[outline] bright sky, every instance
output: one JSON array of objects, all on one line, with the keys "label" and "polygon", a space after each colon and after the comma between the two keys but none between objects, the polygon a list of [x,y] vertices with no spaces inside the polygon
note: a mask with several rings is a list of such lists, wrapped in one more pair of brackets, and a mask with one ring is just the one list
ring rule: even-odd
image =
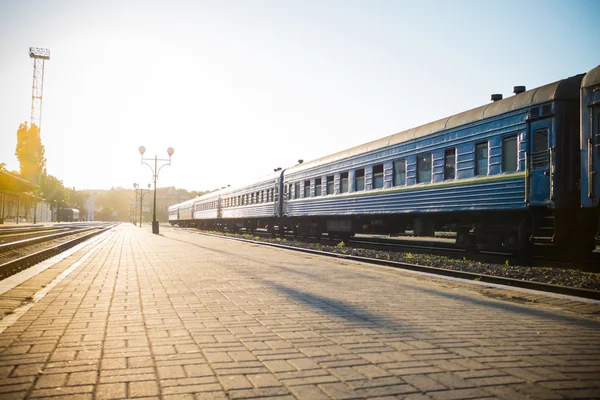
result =
[{"label": "bright sky", "polygon": [[158,186],[173,185],[193,191],[246,183],[273,170],[295,164],[297,159],[310,160],[488,103],[492,92],[510,96],[514,85],[526,85],[528,89],[587,71],[600,63],[600,1],[377,1],[373,0],[177,1],[45,1],[1,0],[0,9],[0,160],[18,170],[15,152],[17,126],[30,118],[33,61],[27,56],[29,46],[50,48],[51,60],[46,63],[41,137],[46,149],[47,171],[78,189],[107,189],[113,186],[131,187],[133,182],[148,183],[151,179],[150,169],[140,165],[139,145],[147,147],[146,155],[166,158],[169,145],[175,149],[171,167],[162,168]]}]

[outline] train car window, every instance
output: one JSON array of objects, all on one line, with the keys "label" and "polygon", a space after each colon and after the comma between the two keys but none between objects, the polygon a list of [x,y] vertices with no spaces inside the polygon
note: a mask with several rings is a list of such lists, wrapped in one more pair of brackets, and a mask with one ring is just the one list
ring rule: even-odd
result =
[{"label": "train car window", "polygon": [[295,199],[299,199],[300,197],[300,182],[296,182],[295,185],[295,190],[294,197]]},{"label": "train car window", "polygon": [[421,154],[417,156],[417,183],[430,183],[432,178],[432,157],[431,152],[427,154]]},{"label": "train car window", "polygon": [[549,165],[549,144],[548,129],[541,129],[534,132],[533,142],[532,163],[532,168],[546,169]]},{"label": "train car window", "polygon": [[517,137],[516,135],[510,136],[503,139],[502,148],[502,172],[512,172],[517,171],[518,161],[518,152],[517,148],[518,144]]},{"label": "train car window", "polygon": [[475,153],[475,175],[479,176],[482,175],[487,175],[488,171],[488,142],[485,142],[476,144]]},{"label": "train car window", "polygon": [[365,172],[364,168],[362,169],[357,169],[355,173],[355,191],[362,191],[364,190],[365,176]]},{"label": "train car window", "polygon": [[406,161],[405,159],[402,159],[394,161],[394,173],[393,182],[394,186],[404,186],[406,183]]},{"label": "train car window", "polygon": [[378,164],[380,165],[375,165],[373,168],[373,188],[375,189],[379,189],[383,188],[384,184],[384,173],[383,164]]},{"label": "train car window", "polygon": [[334,194],[334,176],[332,175],[326,177],[326,193],[327,195]]},{"label": "train car window", "polygon": [[304,183],[304,198],[306,198],[310,197],[310,180],[305,180]]},{"label": "train car window", "polygon": [[444,180],[448,180],[455,179],[456,165],[456,153],[455,149],[449,149],[445,151],[444,177]]},{"label": "train car window", "polygon": [[315,181],[315,196],[321,196],[322,192],[322,182],[321,178],[316,178]]},{"label": "train car window", "polygon": [[349,190],[349,176],[348,172],[345,172],[340,174],[340,192],[343,193],[347,193]]}]

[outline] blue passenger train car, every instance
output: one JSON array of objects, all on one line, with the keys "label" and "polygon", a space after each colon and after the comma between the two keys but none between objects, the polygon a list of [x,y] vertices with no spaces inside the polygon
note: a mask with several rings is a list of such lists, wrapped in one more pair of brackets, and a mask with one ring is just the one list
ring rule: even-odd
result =
[{"label": "blue passenger train car", "polygon": [[521,93],[518,87],[514,96],[447,118],[288,169],[284,175],[289,196],[283,212],[293,229],[304,235],[323,232],[342,237],[365,231],[390,233],[413,229],[417,235],[430,235],[443,225],[452,225],[457,232],[457,241],[467,246],[492,246],[514,249],[526,247],[532,235],[538,241],[558,242],[573,234],[575,227],[568,215],[578,209],[577,188],[578,172],[572,163],[564,162],[572,158],[573,149],[578,148],[577,125],[579,87],[583,74]]}]

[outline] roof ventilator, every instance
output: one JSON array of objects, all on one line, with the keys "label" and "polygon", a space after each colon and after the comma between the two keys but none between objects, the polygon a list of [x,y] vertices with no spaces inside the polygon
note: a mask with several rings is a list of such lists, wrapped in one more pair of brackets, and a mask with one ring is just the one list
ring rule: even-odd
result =
[{"label": "roof ventilator", "polygon": [[514,94],[518,94],[522,93],[526,91],[526,86],[514,86],[513,91]]},{"label": "roof ventilator", "polygon": [[552,114],[552,104],[546,104],[542,105],[542,116],[544,116]]},{"label": "roof ventilator", "polygon": [[491,96],[491,100],[494,102],[501,100],[502,100],[503,96],[502,94],[492,94]]},{"label": "roof ventilator", "polygon": [[531,107],[529,111],[528,119],[534,119],[539,117],[539,108],[537,107]]}]

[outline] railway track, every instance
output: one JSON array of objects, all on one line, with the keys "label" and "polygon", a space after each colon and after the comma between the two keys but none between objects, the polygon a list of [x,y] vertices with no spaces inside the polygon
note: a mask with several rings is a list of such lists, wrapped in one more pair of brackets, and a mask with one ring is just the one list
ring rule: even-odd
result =
[{"label": "railway track", "polygon": [[[532,255],[526,258],[513,253],[494,250],[483,250],[472,252],[456,246],[453,238],[445,237],[425,239],[407,235],[395,237],[356,235],[345,242],[346,247],[379,251],[400,252],[409,252],[461,259],[465,258],[477,262],[503,264],[507,262],[524,266],[549,267],[596,272],[600,271],[600,252],[594,252],[584,259],[574,261],[566,259],[559,254],[543,246],[537,247],[532,250]],[[289,240],[299,240],[326,245],[339,244],[340,240],[327,238],[317,239],[299,238],[290,234],[283,236]],[[254,235],[264,237],[272,237],[267,231],[257,230]]]},{"label": "railway track", "polygon": [[[477,272],[471,272],[454,269],[437,267],[364,256],[319,250],[251,239],[232,236],[226,236],[210,233],[188,228],[178,228],[183,230],[210,236],[219,237],[273,247],[319,255],[363,262],[397,268],[433,274],[508,286],[591,299],[600,300],[600,291],[562,285],[558,285],[523,279],[519,279]],[[433,250],[448,254],[460,257],[461,252],[441,244],[440,245],[411,247],[417,249],[429,252]],[[370,246],[378,246],[378,238],[367,239],[359,237],[356,244],[362,244]],[[397,252],[400,248],[407,249],[411,248],[407,243],[391,245]],[[309,243],[322,243],[329,242],[330,247],[334,241],[309,239]],[[260,236],[267,235],[266,232],[255,231],[253,235]],[[478,254],[479,257],[489,257],[489,254]],[[467,255],[464,249],[462,254]],[[349,244],[354,243],[350,240]]]},{"label": "railway track", "polygon": [[0,244],[0,280],[5,278],[68,249],[115,226],[115,224],[94,224],[85,226],[81,225],[77,227],[69,227],[65,232],[64,227],[57,232],[49,233],[46,231],[41,233],[48,233],[41,236],[30,237],[25,239],[15,240]]}]

